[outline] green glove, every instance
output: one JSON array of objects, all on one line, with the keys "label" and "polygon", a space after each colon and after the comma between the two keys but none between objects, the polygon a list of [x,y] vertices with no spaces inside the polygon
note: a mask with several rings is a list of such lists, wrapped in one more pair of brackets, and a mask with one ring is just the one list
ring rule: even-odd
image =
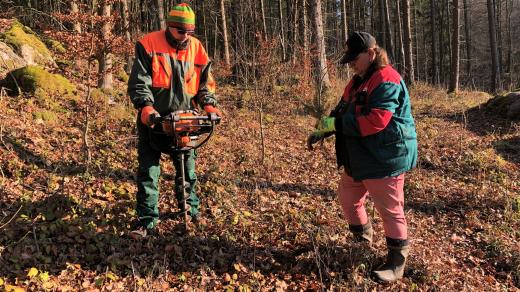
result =
[{"label": "green glove", "polygon": [[316,131],[313,133],[318,133],[324,135],[329,134],[327,133],[332,133],[336,131],[335,126],[335,118],[333,117],[323,117],[319,122]]}]

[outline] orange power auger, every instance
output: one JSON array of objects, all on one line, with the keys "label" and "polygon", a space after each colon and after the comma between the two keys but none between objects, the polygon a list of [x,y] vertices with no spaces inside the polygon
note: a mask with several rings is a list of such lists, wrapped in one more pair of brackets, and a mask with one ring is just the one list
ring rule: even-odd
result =
[{"label": "orange power auger", "polygon": [[171,138],[168,149],[161,149],[162,152],[169,154],[172,159],[178,154],[180,161],[180,169],[182,181],[177,182],[181,187],[182,191],[184,216],[184,227],[187,232],[188,212],[186,204],[187,197],[186,190],[190,187],[189,183],[185,181],[184,160],[185,154],[192,150],[199,148],[207,142],[212,135],[216,125],[220,123],[221,118],[214,113],[210,113],[206,115],[200,115],[197,111],[189,110],[182,111],[176,111],[161,117],[154,117],[152,121],[155,126],[161,125],[162,131],[157,133],[163,134]]}]

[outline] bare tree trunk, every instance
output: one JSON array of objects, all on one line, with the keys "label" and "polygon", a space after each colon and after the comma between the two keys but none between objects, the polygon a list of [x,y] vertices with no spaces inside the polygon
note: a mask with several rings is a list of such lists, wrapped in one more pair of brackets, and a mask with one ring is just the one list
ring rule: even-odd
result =
[{"label": "bare tree trunk", "polygon": [[416,80],[421,80],[421,76],[420,71],[421,66],[419,64],[419,44],[418,35],[417,14],[417,4],[418,0],[414,0],[413,7],[413,36],[412,40],[415,46],[414,45],[415,52],[414,65],[416,77]]},{"label": "bare tree trunk", "polygon": [[[79,13],[79,9],[77,1],[74,0],[70,2],[71,10],[72,14],[78,15]],[[76,33],[80,33],[82,32],[81,25],[78,21],[74,21],[73,24],[73,29]]]},{"label": "bare tree trunk", "polygon": [[[122,12],[123,30],[125,35],[125,39],[129,42],[131,42],[131,35],[129,27],[129,23],[130,23],[129,19],[129,15],[128,0],[122,0]],[[125,65],[125,73],[130,74],[133,62],[133,58],[131,54],[127,54],[127,62]]]},{"label": "bare tree trunk", "polygon": [[512,27],[511,23],[513,6],[513,1],[507,0],[506,0],[507,22],[507,33],[508,45],[507,64],[508,68],[507,70],[509,77],[509,90],[513,90],[514,79],[513,74],[513,59],[512,54],[513,50],[512,41]]},{"label": "bare tree trunk", "polygon": [[316,69],[317,86],[315,102],[315,107],[319,115],[323,114],[324,108],[324,104],[322,98],[322,93],[327,92],[331,85],[328,71],[326,53],[325,42],[322,18],[322,7],[321,0],[313,0],[314,18],[314,29],[316,38],[317,56],[318,54]]},{"label": "bare tree trunk", "polygon": [[405,54],[403,40],[402,31],[403,33],[402,24],[400,6],[400,1],[402,0],[395,1],[396,5],[396,15],[395,15],[397,26],[398,49],[397,59],[398,61],[398,71],[402,74],[403,74],[406,67],[405,58]]},{"label": "bare tree trunk", "polygon": [[490,91],[494,93],[498,91],[499,87],[500,71],[499,69],[498,52],[496,33],[496,25],[494,8],[493,4],[493,0],[487,0],[488,20],[490,39],[490,43],[492,62],[492,71]]},{"label": "bare tree trunk", "polygon": [[453,18],[452,24],[453,26],[452,41],[452,52],[451,69],[451,73],[450,84],[448,92],[457,92],[459,85],[459,50],[460,45],[459,32],[459,21],[460,15],[459,4],[459,0],[453,0],[453,10],[452,14]]},{"label": "bare tree trunk", "polygon": [[295,0],[294,7],[293,6],[292,32],[291,37],[292,35],[291,45],[292,49],[291,50],[291,62],[293,65],[296,64],[297,56],[296,47],[297,49],[297,43],[298,21],[299,12],[298,8],[300,3],[300,0]]},{"label": "bare tree trunk", "polygon": [[347,0],[341,0],[341,4],[342,14],[341,12],[342,20],[342,27],[343,37],[343,41],[345,44],[348,37],[347,12],[347,6],[346,4]]},{"label": "bare tree trunk", "polygon": [[302,24],[303,42],[304,60],[307,61],[309,57],[309,49],[310,45],[309,44],[308,27],[308,9],[307,0],[303,0],[302,7],[304,8],[302,9],[303,15]]},{"label": "bare tree trunk", "polygon": [[[494,0],[494,4],[496,17],[495,16],[496,22],[496,27],[497,43],[498,51],[499,71],[499,76],[503,76],[503,48],[502,27],[502,1],[504,0]],[[503,83],[501,79],[498,80],[501,84]]]},{"label": "bare tree trunk", "polygon": [[435,9],[435,0],[430,0],[430,20],[431,26],[432,48],[432,76],[433,84],[439,84],[439,72],[437,69],[437,34],[435,33],[437,17],[437,13]]},{"label": "bare tree trunk", "polygon": [[390,15],[388,3],[388,0],[383,0],[384,2],[384,20],[386,32],[386,48],[385,48],[390,55],[390,57],[393,61],[394,57],[394,48],[392,32],[390,20]]},{"label": "bare tree trunk", "polygon": [[283,15],[282,4],[282,0],[278,0],[279,23],[280,25],[280,38],[282,53],[282,61],[286,62],[286,46],[285,35],[284,26]]},{"label": "bare tree trunk", "polygon": [[[105,89],[113,89],[112,58],[112,54],[106,51],[107,50],[103,50],[98,57],[99,65],[98,71],[101,77],[98,81],[98,87]],[[112,22],[108,19],[111,15],[111,4],[105,3],[102,9],[102,15],[105,19],[102,29],[102,34],[103,40],[106,44],[105,47],[110,40],[111,36]]]},{"label": "bare tree trunk", "polygon": [[412,42],[411,33],[410,8],[410,4],[409,0],[403,0],[404,8],[403,6],[404,16],[404,34],[405,54],[405,58],[406,70],[405,79],[408,85],[412,85],[415,79],[414,71],[413,56]]},{"label": "bare tree trunk", "polygon": [[262,24],[263,34],[265,39],[268,39],[268,33],[266,23],[265,9],[264,4],[264,0],[260,0],[261,14],[262,20]]},{"label": "bare tree trunk", "polygon": [[225,10],[225,2],[224,0],[220,0],[221,23],[223,34],[224,57],[225,64],[230,67],[230,57],[229,46],[227,30],[226,11]]},{"label": "bare tree trunk", "polygon": [[156,0],[157,12],[160,30],[165,29],[166,25],[165,26],[164,8],[163,0]]},{"label": "bare tree trunk", "polygon": [[465,33],[466,55],[466,75],[470,78],[472,78],[472,52],[471,48],[472,44],[471,39],[471,26],[470,21],[471,23],[470,7],[468,3],[468,0],[464,0],[464,21]]},{"label": "bare tree trunk", "polygon": [[444,38],[443,32],[444,30],[444,18],[442,6],[442,2],[439,8],[439,25],[437,29],[438,36],[439,52],[439,62],[438,66],[439,70],[439,78],[440,82],[444,87],[445,85],[445,75],[444,71],[445,57],[445,43],[443,42]]}]

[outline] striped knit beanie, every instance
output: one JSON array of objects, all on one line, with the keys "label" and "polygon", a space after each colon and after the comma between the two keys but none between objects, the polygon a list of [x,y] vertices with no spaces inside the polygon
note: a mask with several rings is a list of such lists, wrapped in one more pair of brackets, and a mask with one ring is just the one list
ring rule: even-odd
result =
[{"label": "striped knit beanie", "polygon": [[189,5],[185,3],[181,3],[173,7],[173,8],[169,13],[168,18],[167,16],[166,22],[169,27],[173,27],[178,28],[183,30],[192,31],[195,29],[195,15],[192,9]]}]

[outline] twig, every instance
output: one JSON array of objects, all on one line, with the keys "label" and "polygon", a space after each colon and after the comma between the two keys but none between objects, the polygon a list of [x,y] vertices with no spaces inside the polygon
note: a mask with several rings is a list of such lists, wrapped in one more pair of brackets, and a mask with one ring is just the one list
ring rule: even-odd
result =
[{"label": "twig", "polygon": [[133,260],[131,260],[132,276],[133,276],[134,284],[134,291],[137,291],[137,283],[136,278],[135,271],[133,263]]},{"label": "twig", "polygon": [[4,224],[1,227],[0,225],[0,230],[4,228],[6,226],[14,219],[21,209],[22,209],[23,205],[20,205],[20,206],[13,216]]},{"label": "twig", "polygon": [[38,255],[40,252],[40,250],[36,234],[36,229],[34,223],[33,224],[32,228],[33,230],[33,239],[34,239]]}]

